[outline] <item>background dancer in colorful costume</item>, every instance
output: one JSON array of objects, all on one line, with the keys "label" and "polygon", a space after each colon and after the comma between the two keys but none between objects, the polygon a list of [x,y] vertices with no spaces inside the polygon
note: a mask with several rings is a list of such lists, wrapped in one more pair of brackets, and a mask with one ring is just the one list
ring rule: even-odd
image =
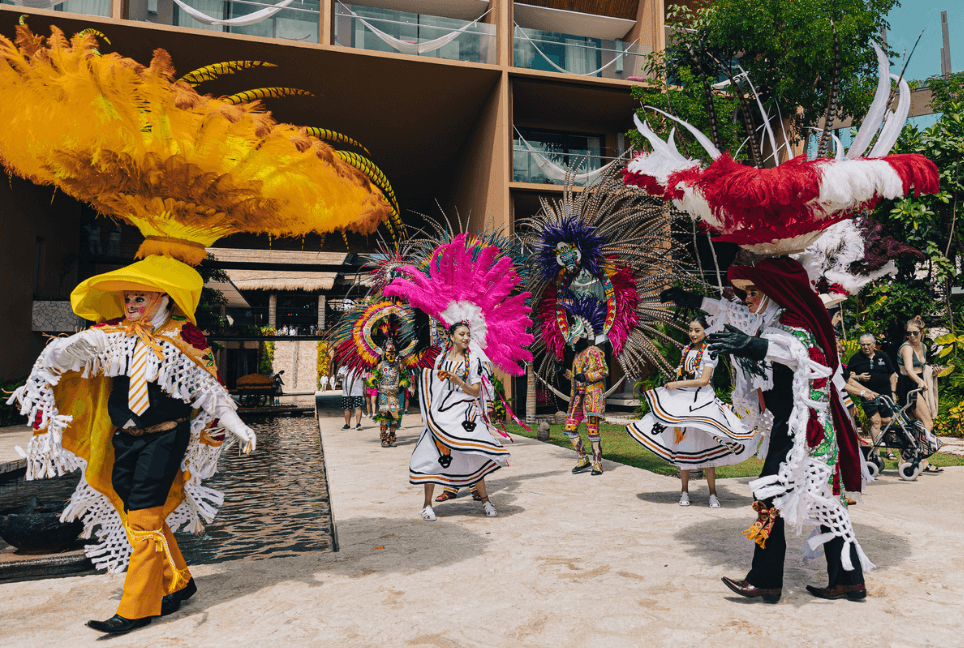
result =
[{"label": "background dancer in colorful costume", "polygon": [[367,385],[377,388],[376,408],[372,417],[380,426],[380,438],[382,447],[396,447],[396,432],[401,423],[403,415],[403,395],[409,384],[408,373],[396,353],[394,341],[390,338],[384,343],[382,359],[375,368]]},{"label": "background dancer in colorful costume", "polygon": [[[685,275],[682,249],[672,236],[672,215],[664,205],[639,191],[629,190],[622,183],[615,166],[580,193],[573,192],[573,176],[568,177],[562,200],[542,200],[542,210],[533,218],[519,223],[520,234],[530,250],[529,288],[535,299],[538,331],[533,351],[537,358],[536,375],[554,394],[569,402],[566,432],[572,440],[578,456],[575,474],[591,466],[577,432],[579,421],[585,418],[593,447],[592,474],[601,474],[602,455],[598,427],[605,412],[605,397],[620,387],[625,377],[605,391],[605,380],[610,372],[605,355],[611,347],[613,358],[630,382],[656,369],[669,376],[674,370],[650,338],[679,347],[683,346],[664,331],[666,326],[684,330],[673,322],[673,313],[657,299],[663,285]],[[552,385],[561,377],[572,381],[568,396]],[[574,350],[576,367],[566,366],[566,349]]]},{"label": "background dancer in colorful costume", "polygon": [[[605,415],[605,380],[609,373],[604,352],[592,342],[597,339],[592,324],[585,319],[577,316],[569,328],[567,346],[575,352],[570,369],[561,364],[557,370],[571,382],[569,405],[564,431],[577,453],[577,465],[571,470],[575,474],[583,472],[591,467],[591,475],[602,475],[602,452],[600,432],[600,425]],[[579,432],[579,425],[585,422],[592,452],[592,460],[586,454]]]},{"label": "background dancer in colorful costume", "polygon": [[[727,275],[736,287],[746,291],[749,309],[727,301],[706,300],[680,289],[664,295],[681,306],[718,305],[719,316],[711,322],[711,331],[727,330],[710,335],[713,350],[737,356],[744,378],[742,394],[734,393],[734,403],[739,413],[766,410],[771,418],[763,427],[769,441],[760,450],[766,457],[762,478],[750,483],[759,520],[745,533],[757,542],[753,568],[744,580],[723,579],[727,586],[739,595],[775,602],[781,597],[785,551],[784,524],[799,533],[811,519],[820,523],[807,542],[811,551],[826,544],[829,584],[825,588],[807,587],[815,597],[860,599],[866,596],[862,573],[874,567],[856,541],[842,490],[860,491],[866,473],[851,418],[844,409],[839,390],[828,387],[829,379],[840,385],[835,336],[829,316],[799,261],[779,255],[802,252],[831,226],[881,198],[898,198],[910,192],[929,193],[938,191],[937,167],[920,155],[888,155],[911,108],[909,87],[901,79],[898,105],[878,135],[868,159],[861,158],[885,116],[891,91],[888,60],[877,47],[880,79],[874,101],[849,151],[838,144],[837,160],[800,156],[769,169],[745,167],[719,151],[716,143],[689,124],[670,116],[694,135],[713,161],[707,168],[677,152],[673,134],[664,142],[636,117],[637,127],[653,148],[637,155],[626,168],[624,181],[665,198],[704,222],[719,240],[733,242],[757,256],[777,257],[731,267]],[[762,115],[776,159],[784,146],[777,147],[767,114]],[[753,390],[758,397],[755,406],[750,400]],[[827,132],[834,116],[827,115]]]},{"label": "background dancer in colorful costume", "polygon": [[704,469],[710,492],[709,507],[720,507],[715,485],[715,467],[739,463],[752,456],[755,430],[746,428],[728,405],[717,398],[710,382],[719,360],[707,351],[706,330],[708,325],[704,317],[700,315],[689,323],[690,344],[684,347],[675,380],[643,394],[651,411],[642,419],[627,426],[627,433],[645,448],[679,468],[681,479],[681,494],[679,504],[686,507],[690,504],[688,490],[690,470]]},{"label": "background dancer in colorful costume", "polygon": [[26,385],[11,396],[38,429],[28,447],[28,478],[46,477],[83,467],[83,477],[62,517],[83,519],[87,534],[99,526],[99,542],[86,548],[94,562],[116,572],[129,560],[123,595],[115,616],[105,621],[88,621],[89,627],[115,635],[149,624],[153,617],[173,613],[198,590],[171,531],[180,528],[200,533],[204,522],[212,520],[224,496],[199,482],[215,473],[224,429],[238,437],[246,453],[255,450],[255,434],[237,417],[235,404],[223,386],[204,337],[193,321],[203,282],[198,272],[173,259],[151,256],[141,262],[83,281],[71,294],[72,307],[79,316],[101,322],[89,330],[51,342],[38,359]]},{"label": "background dancer in colorful costume", "polygon": [[497,428],[488,418],[487,404],[495,395],[491,366],[513,375],[524,373],[519,362],[532,360],[526,348],[534,339],[525,331],[531,324],[526,293],[512,294],[519,282],[512,259],[494,245],[470,242],[464,233],[434,250],[427,266],[427,273],[412,265],[401,267],[405,277],[396,279],[384,290],[384,295],[402,298],[448,327],[449,341],[435,361],[433,369],[422,370],[419,379],[420,408],[425,425],[410,461],[410,483],[424,485],[424,503],[421,515],[424,520],[435,521],[431,498],[436,485],[458,487],[476,484],[487,517],[498,515],[489,501],[483,478],[508,462],[509,454],[492,433]]}]

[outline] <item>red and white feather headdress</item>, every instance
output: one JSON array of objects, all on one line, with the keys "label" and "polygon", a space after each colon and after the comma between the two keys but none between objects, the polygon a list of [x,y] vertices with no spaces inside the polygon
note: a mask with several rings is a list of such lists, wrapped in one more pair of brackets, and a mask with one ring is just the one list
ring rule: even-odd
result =
[{"label": "red and white feather headdress", "polygon": [[[939,189],[938,170],[930,160],[918,154],[888,155],[907,118],[910,106],[910,91],[906,82],[900,78],[898,107],[892,112],[887,111],[892,76],[885,53],[875,44],[881,78],[872,104],[852,144],[845,153],[838,140],[836,159],[797,157],[771,168],[754,168],[739,163],[720,151],[698,128],[667,114],[694,135],[713,161],[705,169],[700,161],[680,155],[674,140],[675,129],[664,142],[646,124],[634,116],[639,131],[650,143],[653,151],[637,153],[624,170],[624,182],[673,202],[679,209],[704,222],[718,241],[733,242],[759,255],[772,256],[802,252],[830,226],[872,206],[881,198],[894,199],[910,194],[935,193]],[[862,157],[883,121],[883,127],[867,156]],[[778,148],[764,116],[774,150]]]}]

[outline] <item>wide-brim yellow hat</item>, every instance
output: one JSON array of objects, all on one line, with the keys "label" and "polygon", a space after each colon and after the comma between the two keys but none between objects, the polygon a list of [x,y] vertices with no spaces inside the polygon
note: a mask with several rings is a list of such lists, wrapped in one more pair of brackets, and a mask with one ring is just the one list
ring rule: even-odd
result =
[{"label": "wide-brim yellow hat", "polygon": [[169,257],[153,255],[120,269],[92,277],[79,284],[71,293],[71,307],[78,316],[91,321],[98,322],[124,316],[124,291],[166,292],[183,315],[196,325],[195,312],[199,303],[204,281],[196,270],[185,263]]}]

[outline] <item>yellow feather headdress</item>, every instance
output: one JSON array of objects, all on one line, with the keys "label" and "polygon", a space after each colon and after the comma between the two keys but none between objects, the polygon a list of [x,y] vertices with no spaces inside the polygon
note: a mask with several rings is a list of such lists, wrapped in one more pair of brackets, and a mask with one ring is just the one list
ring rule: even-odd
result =
[{"label": "yellow feather headdress", "polygon": [[158,48],[148,68],[116,53],[100,55],[94,35],[81,33],[69,40],[53,25],[50,38],[39,37],[21,24],[14,43],[0,35],[0,161],[11,172],[39,184],[52,185],[109,216],[133,224],[147,239],[136,255],[162,254],[195,265],[204,258],[204,248],[223,236],[238,232],[291,236],[347,230],[370,234],[393,213],[393,206],[363,172],[337,154],[331,146],[299,126],[276,122],[258,102],[201,95],[185,80],[176,80],[169,53]]}]

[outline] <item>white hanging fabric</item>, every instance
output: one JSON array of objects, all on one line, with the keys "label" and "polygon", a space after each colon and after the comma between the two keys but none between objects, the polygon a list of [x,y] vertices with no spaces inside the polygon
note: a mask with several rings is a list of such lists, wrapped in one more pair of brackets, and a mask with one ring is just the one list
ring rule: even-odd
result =
[{"label": "white hanging fabric", "polygon": [[67,0],[11,0],[14,4],[22,7],[38,9],[50,9],[66,1]]},{"label": "white hanging fabric", "polygon": [[[525,32],[526,31],[517,24],[515,24],[517,33],[521,34],[544,59],[553,67],[561,73],[576,74],[582,76],[593,76],[604,70],[625,56],[628,52],[638,41],[638,39],[633,42],[610,61],[604,65],[592,71],[584,72],[575,71],[564,68],[552,61]],[[568,52],[574,50],[573,45],[569,43],[570,39],[567,39],[566,50]],[[577,67],[585,67],[585,57],[583,57]]]},{"label": "white hanging fabric", "polygon": [[275,5],[263,8],[250,14],[229,19],[216,19],[198,10],[191,7],[181,0],[174,0],[175,3],[193,19],[203,24],[212,25],[246,26],[259,23],[271,17],[279,11],[289,5],[294,0],[283,0]]},{"label": "white hanging fabric", "polygon": [[418,55],[433,52],[452,42],[468,29],[476,24],[493,9],[490,8],[475,20],[445,35],[435,39],[418,43],[407,42],[396,38],[379,29],[342,3],[338,2],[354,19],[359,21],[381,40],[397,51],[404,54]]},{"label": "white hanging fabric", "polygon": [[[554,163],[550,160],[541,152],[524,139],[518,129],[514,127],[517,136],[530,153],[533,155],[540,170],[543,174],[552,179],[560,181],[565,181],[568,171],[563,167]],[[606,171],[610,167],[619,160],[613,160],[613,161],[595,170],[572,175],[575,183],[591,182]]]}]

